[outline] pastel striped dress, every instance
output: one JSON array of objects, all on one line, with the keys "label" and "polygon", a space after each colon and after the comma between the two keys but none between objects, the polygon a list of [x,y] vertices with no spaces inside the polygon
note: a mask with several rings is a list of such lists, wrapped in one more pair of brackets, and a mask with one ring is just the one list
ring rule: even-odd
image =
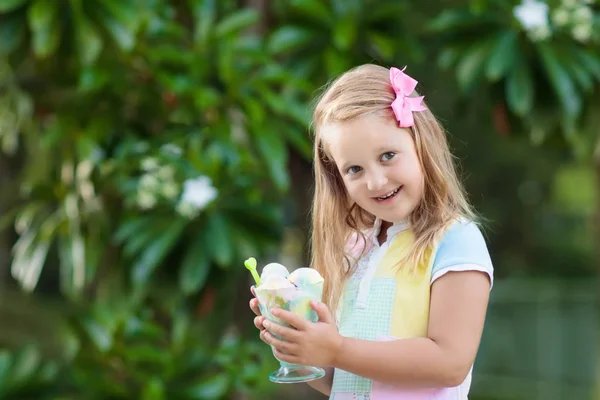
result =
[{"label": "pastel striped dress", "polygon": [[[493,283],[493,268],[484,238],[476,225],[467,221],[457,221],[449,228],[436,248],[427,253],[424,263],[412,274],[403,269],[399,271],[393,266],[407,252],[415,239],[408,223],[396,223],[388,229],[386,242],[379,246],[377,239],[381,223],[377,221],[368,236],[368,243],[354,246],[349,252],[356,254],[366,245],[365,255],[358,262],[356,271],[345,286],[337,313],[338,328],[341,335],[366,340],[385,341],[427,336],[430,299],[430,286],[437,279],[449,271],[479,270],[487,273]],[[336,368],[330,399],[335,400],[463,400],[467,398],[471,382],[471,371],[461,385],[449,388],[435,389],[407,390],[367,379]]]}]

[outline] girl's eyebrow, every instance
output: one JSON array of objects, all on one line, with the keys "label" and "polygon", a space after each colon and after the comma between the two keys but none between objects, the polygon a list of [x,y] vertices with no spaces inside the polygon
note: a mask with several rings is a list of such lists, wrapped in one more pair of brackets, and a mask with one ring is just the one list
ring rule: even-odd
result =
[{"label": "girl's eyebrow", "polygon": [[349,162],[345,162],[340,169],[343,171],[345,171],[351,166],[355,165],[355,163]]}]

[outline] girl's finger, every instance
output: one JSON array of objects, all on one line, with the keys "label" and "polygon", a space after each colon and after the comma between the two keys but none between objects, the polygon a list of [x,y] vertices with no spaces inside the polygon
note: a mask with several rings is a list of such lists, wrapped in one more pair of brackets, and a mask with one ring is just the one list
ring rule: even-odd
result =
[{"label": "girl's finger", "polygon": [[306,319],[301,316],[285,310],[279,308],[275,308],[271,310],[272,315],[275,316],[285,322],[286,322],[293,327],[299,330],[305,330],[312,322]]},{"label": "girl's finger", "polygon": [[262,315],[259,308],[257,299],[254,298],[250,300],[249,304],[251,309],[257,316],[261,316]]},{"label": "girl's finger", "polygon": [[257,328],[261,331],[263,331],[265,328],[263,324],[264,318],[265,317],[259,316],[258,316],[254,318],[254,323],[256,327]]},{"label": "girl's finger", "polygon": [[262,341],[266,344],[269,345],[269,343],[265,335],[266,335],[267,331],[266,330],[262,330],[264,331],[261,331],[259,336]]},{"label": "girl's finger", "polygon": [[282,352],[286,354],[296,354],[298,347],[299,346],[293,343],[278,339],[267,331],[265,334],[265,338],[266,338],[269,344],[278,349]]},{"label": "girl's finger", "polygon": [[302,364],[298,361],[300,361],[299,357],[293,355],[287,354],[285,354],[275,348],[273,348],[273,353],[278,360],[289,363],[296,364]]},{"label": "girl's finger", "polygon": [[268,320],[264,320],[263,325],[270,333],[278,336],[282,338],[283,340],[296,342],[299,338],[300,332],[294,329],[288,328]]}]

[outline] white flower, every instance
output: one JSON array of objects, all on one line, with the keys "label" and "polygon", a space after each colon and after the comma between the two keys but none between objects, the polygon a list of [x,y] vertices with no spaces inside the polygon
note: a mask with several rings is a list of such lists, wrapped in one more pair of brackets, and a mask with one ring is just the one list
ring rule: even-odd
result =
[{"label": "white flower", "polygon": [[586,24],[591,24],[593,19],[593,13],[589,6],[581,6],[576,9],[573,13],[573,18],[575,23]]},{"label": "white flower", "polygon": [[139,191],[137,194],[137,201],[138,205],[140,208],[145,210],[150,209],[156,204],[156,197],[151,193],[147,191]]},{"label": "white flower", "polygon": [[590,37],[592,32],[591,27],[591,25],[578,25],[573,28],[572,33],[573,37],[577,40],[581,42],[585,42],[589,40]]},{"label": "white flower", "polygon": [[183,203],[181,202],[177,204],[176,209],[179,214],[183,216],[191,219],[194,218],[199,214],[199,210],[195,208],[195,206],[189,203]]},{"label": "white flower", "polygon": [[173,155],[180,156],[182,153],[182,149],[178,146],[174,144],[170,143],[162,146],[161,149],[163,152],[172,154]]},{"label": "white flower", "polygon": [[178,206],[178,210],[183,209],[184,211],[183,215],[187,215],[184,213],[189,210],[189,206],[192,206],[197,212],[203,209],[217,197],[218,192],[212,185],[210,178],[206,176],[201,176],[195,179],[185,180],[183,191],[180,201],[180,205]]},{"label": "white flower", "polygon": [[146,171],[150,171],[155,169],[159,167],[159,164],[156,158],[148,157],[144,159],[143,158],[141,165],[143,170]]},{"label": "white flower", "polygon": [[74,178],[74,167],[72,162],[68,161],[61,166],[61,181],[67,185],[69,185],[73,182]]},{"label": "white flower", "polygon": [[548,26],[548,11],[549,7],[546,3],[534,0],[523,0],[522,4],[515,7],[513,11],[514,16],[525,29],[529,31],[538,28]]},{"label": "white flower", "polygon": [[160,184],[159,180],[154,175],[148,174],[144,174],[141,178],[139,182],[140,190],[152,191],[156,191],[159,188]]},{"label": "white flower", "polygon": [[570,15],[569,13],[566,9],[561,7],[555,11],[554,12],[552,18],[554,23],[558,26],[563,26],[569,23]]},{"label": "white flower", "polygon": [[529,32],[529,37],[534,41],[542,41],[550,37],[551,36],[551,32],[549,26],[542,26],[534,28],[530,31]]},{"label": "white flower", "polygon": [[76,175],[78,180],[87,180],[89,177],[94,167],[93,161],[89,160],[84,160],[77,165],[76,170]]},{"label": "white flower", "polygon": [[168,180],[172,179],[175,174],[175,168],[170,165],[161,166],[157,173],[158,177],[162,179]]},{"label": "white flower", "polygon": [[178,185],[173,182],[170,181],[165,183],[162,187],[162,193],[166,198],[171,200],[175,198],[179,193],[179,189]]}]

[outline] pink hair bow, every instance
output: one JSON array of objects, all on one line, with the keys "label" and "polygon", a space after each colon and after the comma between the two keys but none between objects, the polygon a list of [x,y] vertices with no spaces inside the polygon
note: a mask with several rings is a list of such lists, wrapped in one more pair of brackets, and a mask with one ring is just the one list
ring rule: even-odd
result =
[{"label": "pink hair bow", "polygon": [[412,112],[426,110],[427,108],[421,104],[421,102],[425,96],[415,97],[409,97],[416,87],[418,82],[403,72],[406,67],[401,70],[392,66],[390,69],[390,79],[392,87],[396,95],[396,99],[392,102],[391,106],[396,118],[399,123],[399,127],[406,128],[414,125],[414,120]]}]

